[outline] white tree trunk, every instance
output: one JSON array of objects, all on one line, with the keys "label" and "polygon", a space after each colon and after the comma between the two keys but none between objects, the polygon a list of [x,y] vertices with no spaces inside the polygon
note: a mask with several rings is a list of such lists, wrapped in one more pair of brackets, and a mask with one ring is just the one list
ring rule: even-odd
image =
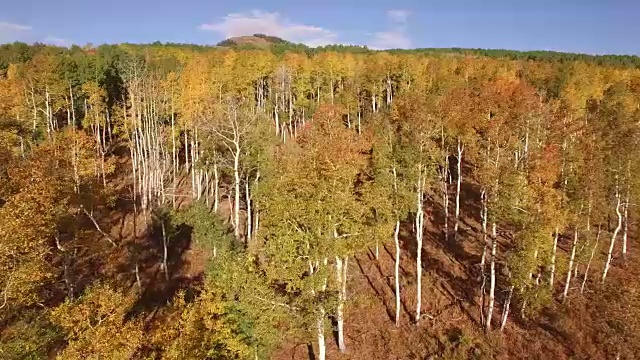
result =
[{"label": "white tree trunk", "polygon": [[464,145],[461,142],[459,138],[457,144],[458,157],[457,168],[458,174],[456,194],[455,220],[454,229],[454,241],[457,240],[457,235],[459,226],[460,204],[460,198],[462,175],[462,158],[464,149]]},{"label": "white tree trunk", "polygon": [[165,280],[169,280],[168,269],[167,263],[168,261],[168,253],[167,238],[165,228],[164,219],[161,219],[161,225],[163,241],[163,262],[162,266],[165,274]]},{"label": "white tree trunk", "polygon": [[567,273],[566,281],[565,286],[563,293],[563,299],[562,301],[564,302],[568,294],[568,293],[570,286],[573,267],[576,251],[578,239],[578,231],[577,226],[574,230],[574,237],[572,245],[571,255],[570,256],[569,267]]},{"label": "white tree trunk", "polygon": [[135,266],[135,271],[136,283],[139,291],[141,291],[142,285],[141,286],[141,281],[139,269],[139,264],[137,260],[136,259]]},{"label": "white tree trunk", "polygon": [[502,315],[501,320],[500,332],[503,332],[504,329],[508,318],[508,316],[510,309],[510,305],[514,288],[513,284],[512,286],[510,286],[506,301],[505,302]]},{"label": "white tree trunk", "polygon": [[186,171],[188,175],[190,170],[189,161],[188,140],[187,130],[185,128],[184,132],[184,136],[185,158],[185,171]]},{"label": "white tree trunk", "polygon": [[249,179],[247,175],[245,185],[245,196],[247,208],[247,214],[246,229],[247,233],[246,236],[247,246],[251,240],[252,232],[252,216],[251,201],[249,185]]},{"label": "white tree trunk", "polygon": [[173,187],[172,204],[173,208],[176,208],[177,176],[178,168],[178,157],[176,149],[175,128],[175,117],[173,107],[173,95],[172,97],[171,131],[172,143],[172,157],[173,169],[172,173]]},{"label": "white tree trunk", "polygon": [[217,163],[214,163],[214,212],[217,212],[219,207],[219,174],[217,166]]},{"label": "white tree trunk", "polygon": [[191,173],[190,171],[191,177],[192,195],[192,199],[196,199],[198,195],[197,192],[196,169],[196,158],[195,160],[196,153],[196,149],[194,140],[195,136],[192,136],[190,140],[191,168]]},{"label": "white tree trunk", "polygon": [[[324,331],[324,324],[325,312],[323,304],[318,304],[318,312],[316,320],[317,343],[318,345],[318,360],[326,360],[326,349]],[[317,261],[316,262],[315,268],[313,262],[309,259],[309,274],[312,275],[316,272],[319,265]],[[313,287],[311,290],[311,295],[316,298],[317,292]],[[322,291],[324,291],[326,287],[326,278],[325,283],[322,288]]]},{"label": "white tree trunk", "polygon": [[627,260],[627,251],[628,229],[628,225],[629,221],[628,212],[630,198],[629,194],[629,190],[627,188],[627,192],[625,200],[623,207],[623,211],[624,223],[622,241],[622,256],[625,261]]},{"label": "white tree trunk", "polygon": [[611,261],[616,239],[619,232],[622,226],[622,214],[620,210],[621,205],[621,201],[619,192],[616,187],[616,212],[618,220],[617,225],[612,235],[610,244],[601,281],[604,283],[606,279],[610,266]]},{"label": "white tree trunk", "polygon": [[416,256],[416,275],[417,279],[416,302],[416,315],[415,322],[419,323],[421,316],[422,283],[421,279],[422,277],[422,262],[421,257],[423,242],[423,233],[424,213],[422,208],[423,204],[422,199],[422,184],[419,180],[419,185],[416,217],[415,221],[417,245]]},{"label": "white tree trunk", "polygon": [[559,229],[557,228],[556,227],[555,231],[551,257],[551,262],[550,279],[549,281],[550,287],[553,291],[555,273],[556,253],[559,234]]},{"label": "white tree trunk", "polygon": [[482,226],[483,242],[483,248],[480,267],[481,275],[481,284],[480,289],[481,297],[479,306],[480,308],[480,314],[481,322],[484,326],[485,322],[485,315],[484,313],[485,309],[486,275],[486,261],[487,253],[489,250],[489,244],[487,241],[487,207],[486,190],[482,188],[481,197],[481,202],[482,206],[481,211]]},{"label": "white tree trunk", "polygon": [[339,348],[342,353],[346,352],[346,348],[344,338],[344,304],[346,300],[346,290],[347,272],[348,258],[346,257],[343,259],[337,256],[336,257],[336,273],[337,281],[339,286],[337,312],[336,316],[338,339],[338,344]]},{"label": "white tree trunk", "polygon": [[596,236],[596,240],[593,248],[591,252],[589,260],[585,269],[583,280],[581,286],[580,291],[581,295],[584,291],[585,286],[587,279],[591,263],[597,250],[598,245],[601,232],[601,226],[598,226],[598,231]]},{"label": "white tree trunk", "polygon": [[241,238],[240,237],[240,188],[240,171],[239,166],[240,154],[240,150],[237,146],[234,156],[234,207],[233,211],[234,221],[234,234],[237,239]]},{"label": "white tree trunk", "polygon": [[395,252],[395,265],[394,269],[395,287],[395,304],[396,302],[395,321],[397,327],[400,323],[400,284],[399,279],[400,257],[400,251],[399,236],[400,222],[401,221],[397,220],[394,232]]},{"label": "white tree trunk", "polygon": [[277,136],[280,135],[280,125],[278,109],[278,97],[276,93],[276,98],[274,110],[275,126],[275,132]]},{"label": "white tree trunk", "polygon": [[491,329],[491,321],[494,307],[495,299],[495,293],[496,277],[495,266],[496,258],[497,242],[496,225],[495,221],[492,225],[491,247],[490,268],[490,278],[489,301],[488,308],[485,323],[485,330],[488,334]]},{"label": "white tree trunk", "polygon": [[449,196],[448,185],[449,171],[448,150],[445,154],[445,162],[443,167],[442,176],[442,190],[443,198],[444,220],[444,227],[445,241],[448,241],[449,232],[449,228],[448,224],[449,220]]},{"label": "white tree trunk", "polygon": [[316,322],[317,332],[318,354],[318,360],[326,360],[326,348],[324,330],[324,322],[325,312],[324,307],[320,306],[318,317]]},{"label": "white tree trunk", "polygon": [[484,272],[486,261],[486,255],[489,248],[489,245],[487,241],[487,199],[486,190],[482,188],[481,195],[481,218],[482,226],[483,246],[483,250],[481,260],[481,268],[483,272],[484,277]]}]

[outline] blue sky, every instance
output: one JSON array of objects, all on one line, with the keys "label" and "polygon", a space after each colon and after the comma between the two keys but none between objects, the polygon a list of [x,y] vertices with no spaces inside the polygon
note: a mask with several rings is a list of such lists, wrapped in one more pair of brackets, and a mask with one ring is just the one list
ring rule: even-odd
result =
[{"label": "blue sky", "polygon": [[533,1],[503,0],[397,0],[393,1],[371,0],[270,1],[244,0],[223,1],[189,0],[113,0],[100,2],[83,0],[0,0],[0,43],[19,40],[28,42],[39,41],[62,45],[91,43],[146,42],[154,41],[213,44],[229,36],[261,32],[314,46],[329,43],[359,44],[377,48],[444,47],[503,48],[522,50],[538,49],[601,54],[608,53],[640,55],[640,0],[541,0]]}]

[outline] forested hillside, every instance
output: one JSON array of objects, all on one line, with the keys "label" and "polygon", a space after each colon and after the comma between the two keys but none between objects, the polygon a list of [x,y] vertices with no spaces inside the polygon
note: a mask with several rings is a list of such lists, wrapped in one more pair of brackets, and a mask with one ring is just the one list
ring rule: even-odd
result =
[{"label": "forested hillside", "polygon": [[285,42],[267,49],[128,44],[64,48],[16,43],[0,47],[0,358],[5,359],[405,359],[635,359],[640,353],[640,267],[637,244],[640,156],[640,73],[638,58],[472,50],[371,51],[365,48],[337,46],[313,49]]}]

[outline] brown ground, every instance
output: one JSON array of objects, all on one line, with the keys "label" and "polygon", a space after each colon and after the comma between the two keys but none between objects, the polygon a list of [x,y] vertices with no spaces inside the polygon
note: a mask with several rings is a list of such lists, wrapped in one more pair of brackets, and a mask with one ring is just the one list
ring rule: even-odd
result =
[{"label": "brown ground", "polygon": [[[373,251],[359,255],[349,263],[349,278],[348,289],[351,299],[346,312],[345,327],[347,354],[340,354],[334,337],[327,337],[327,358],[332,359],[556,359],[605,359],[605,353],[592,342],[598,331],[592,327],[593,320],[587,306],[593,291],[587,290],[584,296],[578,294],[583,272],[573,284],[567,303],[562,305],[558,298],[567,273],[558,273],[554,302],[536,319],[520,319],[519,308],[513,308],[503,335],[496,331],[488,337],[484,335],[480,321],[480,292],[479,269],[482,247],[477,203],[476,189],[467,183],[462,190],[462,211],[459,241],[450,240],[445,243],[440,219],[432,217],[425,220],[425,234],[422,252],[423,281],[422,288],[422,311],[425,315],[419,325],[415,325],[416,264],[415,260],[416,244],[412,234],[411,224],[405,224],[401,237],[401,326],[396,328],[394,321],[395,309],[393,243],[381,247],[379,261],[375,260]],[[307,359],[314,358],[306,343],[291,340],[274,354],[273,359]],[[494,329],[498,327],[506,293],[498,283],[493,321]],[[559,248],[559,262],[566,261],[569,240],[565,239]],[[603,266],[593,263],[589,274],[592,279],[599,279]],[[443,213],[437,201],[428,206],[426,215]],[[615,282],[622,274],[621,269],[613,267],[609,281]],[[504,252],[506,241],[502,239],[498,252]],[[587,289],[599,286],[589,280]]]},{"label": "brown ground", "polygon": [[[348,295],[350,299],[346,309],[345,333],[348,352],[340,355],[334,340],[327,330],[327,358],[332,359],[486,359],[605,359],[603,352],[592,343],[593,333],[586,304],[590,295],[588,290],[585,300],[574,287],[568,305],[562,306],[557,299],[537,320],[521,320],[517,309],[513,309],[504,333],[485,336],[481,329],[478,305],[480,301],[478,271],[482,246],[480,239],[476,190],[473,185],[465,184],[463,188],[461,226],[459,240],[445,241],[441,229],[442,219],[430,215],[442,213],[438,200],[428,205],[425,222],[426,227],[422,258],[423,262],[422,310],[424,317],[417,326],[414,319],[416,283],[415,260],[416,247],[410,224],[405,224],[401,236],[401,286],[402,294],[401,325],[397,328],[394,323],[394,279],[393,244],[380,245],[380,260],[375,260],[373,251],[360,254],[349,261]],[[136,244],[146,251],[138,256],[144,293],[139,306],[152,314],[163,307],[179,289],[185,289],[201,281],[205,256],[192,248],[188,235],[173,245],[169,258],[170,280],[166,282],[160,269],[161,247],[157,235],[141,232],[142,224],[136,224],[139,233],[133,237],[134,222],[133,209],[119,206],[109,222],[113,239],[122,244],[105,263],[120,264],[101,271],[135,284],[135,277],[130,259]],[[307,343],[290,339],[273,355],[272,359],[308,359],[314,356]],[[505,295],[498,285],[493,324],[497,328]],[[181,206],[188,199],[189,179],[181,179],[178,195]],[[601,270],[601,264],[595,264],[590,271],[594,279]],[[567,244],[563,242],[560,247],[559,257],[566,257]],[[611,273],[612,281],[623,272],[614,266]],[[558,274],[557,295],[564,280],[564,274]],[[130,203],[123,187],[120,201]],[[590,281],[588,287],[597,286]],[[505,251],[502,245],[498,252]]]}]

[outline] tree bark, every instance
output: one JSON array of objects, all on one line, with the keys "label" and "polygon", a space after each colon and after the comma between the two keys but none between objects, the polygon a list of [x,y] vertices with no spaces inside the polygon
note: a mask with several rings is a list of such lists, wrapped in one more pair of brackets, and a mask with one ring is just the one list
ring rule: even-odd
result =
[{"label": "tree bark", "polygon": [[598,245],[601,232],[601,226],[598,226],[598,231],[596,236],[596,240],[593,248],[591,252],[589,260],[586,266],[584,275],[580,291],[581,295],[584,291],[585,285],[587,280],[588,274],[590,267],[592,261],[597,250]]},{"label": "tree bark", "polygon": [[416,258],[416,276],[417,280],[416,301],[416,314],[415,319],[416,323],[419,323],[421,316],[422,285],[422,260],[423,230],[424,217],[423,204],[423,187],[422,172],[420,169],[420,173],[417,186],[417,206],[415,218],[416,238],[417,243]]},{"label": "tree bark", "polygon": [[240,221],[239,223],[240,215],[240,162],[240,148],[236,144],[236,151],[234,155],[234,207],[233,211],[234,217],[234,233],[235,237],[239,239],[240,235]]},{"label": "tree bark", "polygon": [[400,284],[399,279],[400,257],[399,230],[400,228],[400,220],[397,220],[394,232],[395,254],[395,265],[394,269],[395,289],[395,323],[398,328],[400,321]]},{"label": "tree bark", "polygon": [[175,133],[175,118],[173,106],[173,95],[172,97],[171,131],[172,143],[172,155],[173,169],[172,173],[173,187],[172,204],[173,208],[176,208],[176,202],[177,182],[178,160],[176,148]]},{"label": "tree bark", "polygon": [[247,175],[245,183],[245,196],[247,208],[247,223],[246,230],[247,232],[246,237],[247,245],[250,243],[252,235],[252,216],[251,199],[250,194],[249,179]]},{"label": "tree bark", "polygon": [[457,144],[458,158],[457,165],[457,169],[458,175],[457,173],[458,180],[457,178],[456,201],[455,213],[454,234],[454,241],[456,241],[458,232],[459,225],[460,203],[460,198],[462,175],[462,159],[464,148],[464,146],[458,138]]},{"label": "tree bark", "polygon": [[164,271],[165,275],[165,280],[169,281],[168,268],[167,264],[168,260],[168,253],[167,238],[166,234],[165,227],[164,219],[161,219],[161,226],[163,242],[163,260],[162,267]]},{"label": "tree bark", "polygon": [[326,360],[326,348],[324,330],[324,322],[325,312],[324,307],[320,306],[318,317],[316,321],[317,334],[318,352],[318,360]]},{"label": "tree bark", "polygon": [[344,338],[344,304],[346,300],[346,287],[347,275],[348,257],[341,258],[336,255],[336,273],[337,281],[339,286],[337,312],[336,316],[338,339],[338,347],[342,353],[346,353],[346,348]]},{"label": "tree bark", "polygon": [[553,292],[555,273],[556,254],[558,241],[559,234],[559,230],[560,229],[556,228],[553,240],[553,244],[551,258],[551,265],[550,276],[549,285]]},{"label": "tree bark", "polygon": [[629,221],[628,212],[630,198],[629,191],[627,188],[627,191],[625,201],[623,207],[623,213],[624,223],[622,241],[622,256],[624,261],[628,260],[627,259],[627,251],[628,229],[628,225]]},{"label": "tree bark", "polygon": [[448,241],[449,231],[448,220],[449,222],[449,194],[448,187],[449,169],[448,150],[444,153],[445,160],[442,172],[442,194],[443,198],[444,220],[444,229],[445,241]]},{"label": "tree bark", "polygon": [[567,273],[566,281],[562,299],[563,303],[566,299],[570,286],[573,266],[575,257],[578,239],[578,231],[577,226],[574,230],[574,237],[572,245],[571,255],[570,256],[569,267]]},{"label": "tree bark", "polygon": [[485,330],[488,334],[491,329],[491,321],[494,307],[495,297],[495,291],[496,279],[495,266],[496,258],[497,242],[496,225],[495,221],[492,225],[491,247],[490,268],[490,280],[489,299],[489,303],[485,323]]},{"label": "tree bark", "polygon": [[487,220],[488,222],[487,213],[487,196],[486,189],[482,189],[481,194],[481,217],[482,227],[483,247],[483,251],[481,259],[481,267],[484,275],[484,271],[486,262],[486,255],[490,247],[487,241],[488,234],[487,233]]},{"label": "tree bark", "polygon": [[501,331],[502,333],[505,327],[510,309],[510,305],[514,288],[513,284],[509,289],[507,297],[504,305],[503,312],[501,319],[500,333]]},{"label": "tree bark", "polygon": [[612,235],[603,273],[601,281],[603,283],[605,282],[610,266],[611,261],[616,239],[619,232],[622,226],[622,214],[620,210],[621,205],[621,201],[618,187],[616,185],[616,214],[618,219],[616,227]]},{"label": "tree bark", "polygon": [[218,212],[220,198],[219,195],[219,174],[217,164],[218,163],[214,163],[214,169],[213,167],[214,175],[214,212]]}]

